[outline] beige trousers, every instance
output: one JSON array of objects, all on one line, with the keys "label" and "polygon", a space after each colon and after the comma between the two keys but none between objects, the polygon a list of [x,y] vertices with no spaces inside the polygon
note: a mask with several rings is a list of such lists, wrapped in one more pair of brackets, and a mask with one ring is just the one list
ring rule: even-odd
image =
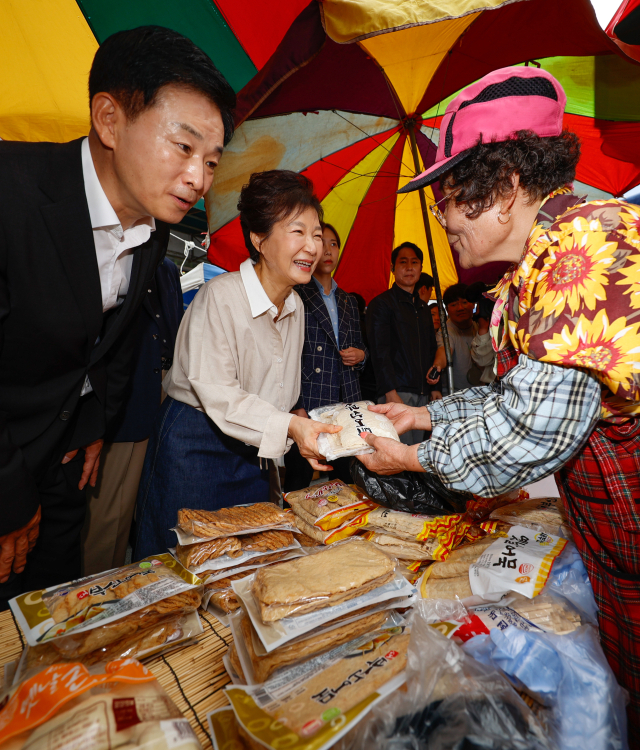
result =
[{"label": "beige trousers", "polygon": [[136,442],[105,443],[102,451],[97,483],[95,488],[87,487],[87,513],[82,538],[84,575],[92,575],[124,564],[135,505],[148,439]]}]

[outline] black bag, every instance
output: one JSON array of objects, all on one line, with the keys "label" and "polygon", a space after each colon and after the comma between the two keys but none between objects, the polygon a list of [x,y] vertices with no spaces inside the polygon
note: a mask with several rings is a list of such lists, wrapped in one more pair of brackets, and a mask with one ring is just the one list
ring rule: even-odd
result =
[{"label": "black bag", "polygon": [[384,476],[369,471],[361,462],[354,458],[351,465],[351,473],[354,483],[375,502],[393,510],[426,515],[442,515],[465,512],[466,502],[473,497],[471,493],[447,489],[435,474],[404,471],[396,475]]}]

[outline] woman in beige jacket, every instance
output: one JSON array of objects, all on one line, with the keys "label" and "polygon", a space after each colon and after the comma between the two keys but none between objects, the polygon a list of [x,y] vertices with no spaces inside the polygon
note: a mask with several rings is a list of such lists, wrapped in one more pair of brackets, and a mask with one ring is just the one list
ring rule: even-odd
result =
[{"label": "woman in beige jacket", "polygon": [[239,205],[241,224],[250,258],[242,263],[239,271],[215,277],[200,290],[184,316],[177,338],[173,366],[165,381],[168,395],[158,416],[145,461],[138,499],[135,559],[159,552],[176,542],[170,528],[175,525],[179,507],[209,509],[268,500],[269,486],[265,460],[281,457],[295,440],[302,454],[317,469],[329,468],[318,462],[317,435],[321,432],[333,432],[340,429],[291,414],[299,399],[301,387],[301,356],[304,339],[304,308],[293,286],[308,283],[322,252],[321,207],[309,179],[292,172],[276,170],[253,175],[241,193]]}]

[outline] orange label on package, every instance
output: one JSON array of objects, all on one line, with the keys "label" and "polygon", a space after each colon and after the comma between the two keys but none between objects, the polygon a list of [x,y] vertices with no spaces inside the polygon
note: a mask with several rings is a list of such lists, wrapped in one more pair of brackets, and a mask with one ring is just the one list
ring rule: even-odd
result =
[{"label": "orange label on package", "polygon": [[142,683],[155,680],[153,674],[135,659],[123,659],[107,663],[104,674],[92,675],[81,663],[67,663],[54,665],[44,670],[21,684],[0,713],[0,746],[9,739],[26,731],[32,730],[46,721],[59,711],[63,705],[96,686],[113,682]]}]

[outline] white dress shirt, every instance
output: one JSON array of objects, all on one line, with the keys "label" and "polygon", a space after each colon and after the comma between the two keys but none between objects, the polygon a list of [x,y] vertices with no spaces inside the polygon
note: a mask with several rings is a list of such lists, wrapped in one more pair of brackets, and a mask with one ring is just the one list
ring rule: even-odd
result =
[{"label": "white dress shirt", "polygon": [[185,313],[177,337],[172,367],[165,379],[163,386],[170,397],[206,413],[225,434],[258,448],[259,457],[276,459],[284,454],[292,442],[287,434],[292,415],[290,411],[299,399],[301,387],[301,357],[304,340],[304,309],[300,298],[293,290],[286,298],[281,316],[276,321],[277,309],[264,290],[250,260],[245,260],[239,272],[221,274],[205,284],[199,291]]},{"label": "white dress shirt", "polygon": [[[145,217],[132,226],[124,230],[100,183],[91,155],[88,138],[84,138],[81,147],[82,168],[85,190],[93,234],[100,279],[103,313],[121,304],[128,293],[134,249],[148,241],[151,232],[155,230],[155,222],[153,217]],[[88,394],[92,389],[87,376],[80,395]]]}]

